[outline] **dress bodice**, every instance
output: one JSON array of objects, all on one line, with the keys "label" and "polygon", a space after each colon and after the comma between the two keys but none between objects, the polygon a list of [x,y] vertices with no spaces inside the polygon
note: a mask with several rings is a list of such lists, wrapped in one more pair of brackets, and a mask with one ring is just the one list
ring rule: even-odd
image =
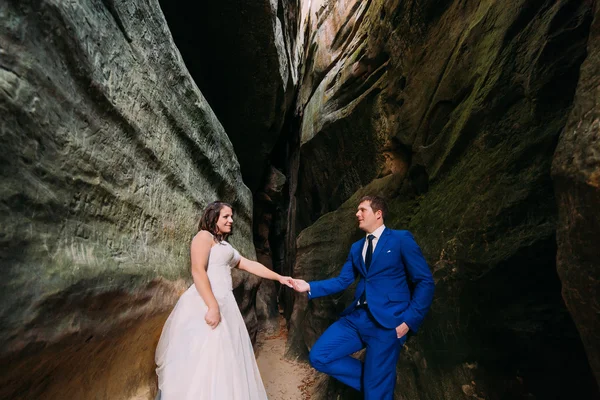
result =
[{"label": "dress bodice", "polygon": [[231,269],[237,266],[240,261],[241,257],[238,251],[233,248],[227,241],[222,241],[212,246],[209,255],[207,273],[213,293],[218,298],[223,297],[232,291],[232,284]]}]

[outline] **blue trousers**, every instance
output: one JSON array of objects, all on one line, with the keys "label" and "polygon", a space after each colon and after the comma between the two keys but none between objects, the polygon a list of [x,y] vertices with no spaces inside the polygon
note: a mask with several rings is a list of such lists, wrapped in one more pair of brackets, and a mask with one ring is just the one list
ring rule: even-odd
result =
[{"label": "blue trousers", "polygon": [[[349,386],[364,393],[365,400],[392,400],[396,378],[396,364],[402,347],[407,337],[398,339],[395,329],[387,329],[378,324],[366,308],[357,308],[351,313],[332,324],[317,341],[309,353],[309,359],[313,368],[329,375]],[[366,347],[366,351],[364,363],[350,356],[350,355]]]}]

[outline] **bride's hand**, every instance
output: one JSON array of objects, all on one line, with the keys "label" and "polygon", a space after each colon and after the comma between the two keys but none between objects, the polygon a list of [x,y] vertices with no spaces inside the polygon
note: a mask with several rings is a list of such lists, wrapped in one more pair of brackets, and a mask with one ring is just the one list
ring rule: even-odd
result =
[{"label": "bride's hand", "polygon": [[292,278],[288,276],[280,276],[279,279],[279,283],[283,285],[285,285],[291,288],[293,288],[293,278]]},{"label": "bride's hand", "polygon": [[214,308],[209,308],[205,316],[205,320],[208,325],[213,329],[215,329],[218,325],[220,323],[221,319],[220,311],[218,307]]}]

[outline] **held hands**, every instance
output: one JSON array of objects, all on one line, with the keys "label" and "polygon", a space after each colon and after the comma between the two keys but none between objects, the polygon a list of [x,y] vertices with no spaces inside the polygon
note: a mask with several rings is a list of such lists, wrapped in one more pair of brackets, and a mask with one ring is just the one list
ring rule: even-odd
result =
[{"label": "held hands", "polygon": [[205,321],[213,330],[217,327],[221,320],[221,315],[218,306],[216,307],[209,308],[205,316]]},{"label": "held hands", "polygon": [[282,285],[285,285],[291,288],[292,288],[298,292],[306,292],[310,291],[310,287],[308,283],[305,281],[301,279],[294,279],[288,276],[280,276],[279,281]]},{"label": "held hands", "polygon": [[280,276],[278,280],[280,284],[293,288],[294,287],[293,285],[294,279],[288,276]]},{"label": "held hands", "polygon": [[305,280],[299,279],[293,279],[293,287],[296,291],[301,293],[310,291],[310,286]]},{"label": "held hands", "polygon": [[403,322],[402,324],[395,328],[396,330],[398,340],[399,339],[406,335],[410,329],[407,324]]}]

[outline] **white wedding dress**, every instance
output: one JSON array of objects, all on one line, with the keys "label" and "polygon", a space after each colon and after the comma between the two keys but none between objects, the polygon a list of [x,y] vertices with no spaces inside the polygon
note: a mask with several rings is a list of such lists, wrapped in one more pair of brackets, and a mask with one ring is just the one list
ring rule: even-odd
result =
[{"label": "white wedding dress", "polygon": [[180,298],[165,324],[157,347],[155,356],[161,400],[263,400],[267,397],[256,362],[250,338],[232,291],[231,269],[239,263],[240,255],[229,243],[222,241],[211,248],[209,257],[207,273],[214,295],[220,307],[221,321],[214,330],[205,322],[204,317],[208,308],[193,284]]}]

